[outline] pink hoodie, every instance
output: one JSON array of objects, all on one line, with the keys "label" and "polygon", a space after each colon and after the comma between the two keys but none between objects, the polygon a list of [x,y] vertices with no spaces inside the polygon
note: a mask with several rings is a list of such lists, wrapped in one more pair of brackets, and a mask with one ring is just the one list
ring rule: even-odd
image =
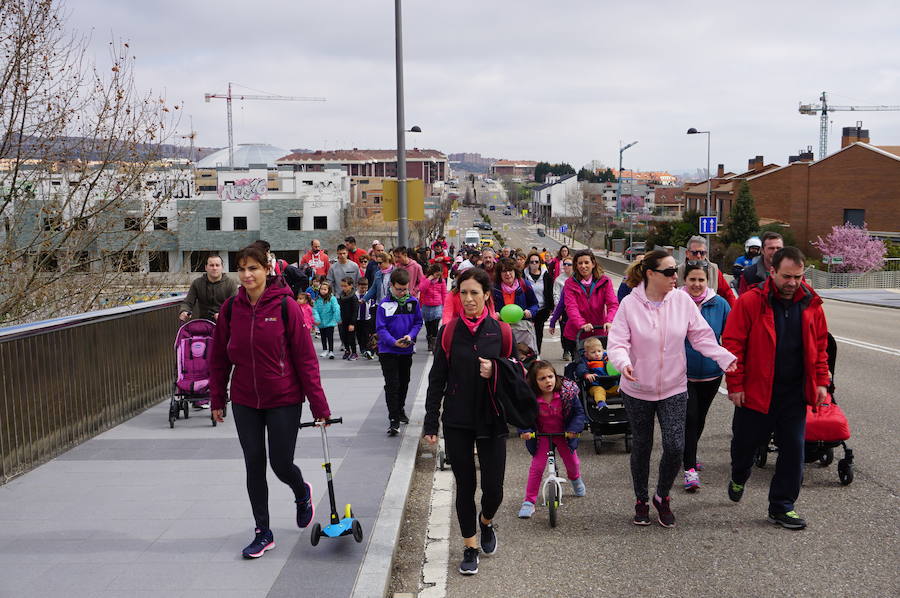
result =
[{"label": "pink hoodie", "polygon": [[447,292],[446,279],[439,279],[436,283],[426,276],[421,281],[419,288],[420,294],[419,300],[422,306],[442,306],[446,300]]},{"label": "pink hoodie", "polygon": [[658,401],[686,391],[687,385],[685,338],[690,341],[693,348],[703,355],[717,362],[724,371],[736,357],[718,344],[714,333],[691,298],[686,293],[674,291],[667,293],[659,307],[654,307],[647,298],[644,285],[640,284],[623,299],[615,316],[609,335],[608,350],[609,358],[619,371],[630,365],[637,382],[632,382],[621,376],[620,387],[627,395],[643,400]]}]

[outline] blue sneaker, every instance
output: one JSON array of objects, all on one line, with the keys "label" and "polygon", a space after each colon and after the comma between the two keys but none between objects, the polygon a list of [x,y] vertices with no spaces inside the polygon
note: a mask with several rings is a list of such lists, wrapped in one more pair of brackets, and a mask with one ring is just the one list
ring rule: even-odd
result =
[{"label": "blue sneaker", "polygon": [[308,482],[304,482],[307,488],[307,498],[304,500],[296,500],[297,510],[296,520],[299,528],[306,528],[310,523],[314,517],[315,513],[315,508],[312,502],[312,490],[311,486]]},{"label": "blue sneaker", "polygon": [[531,518],[535,511],[535,504],[529,501],[524,501],[518,513],[518,517],[524,519]]},{"label": "blue sneaker", "polygon": [[574,496],[579,497],[585,496],[586,492],[586,488],[584,483],[581,477],[570,481],[574,492]]},{"label": "blue sneaker", "polygon": [[601,409],[605,409],[609,406],[608,405],[606,401],[599,401],[596,403],[596,407],[599,411]]},{"label": "blue sneaker", "polygon": [[242,553],[243,557],[248,559],[261,557],[267,551],[275,548],[275,544],[273,534],[271,530],[261,530],[257,528],[255,531],[255,538],[253,542],[243,549]]}]

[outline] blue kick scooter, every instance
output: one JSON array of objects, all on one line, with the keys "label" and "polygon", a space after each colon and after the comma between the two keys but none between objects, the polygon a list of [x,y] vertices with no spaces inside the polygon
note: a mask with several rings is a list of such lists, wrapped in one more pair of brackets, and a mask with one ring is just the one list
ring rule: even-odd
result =
[{"label": "blue kick scooter", "polygon": [[[325,469],[331,509],[330,518],[330,523],[323,528],[318,522],[314,523],[311,529],[310,542],[316,547],[322,537],[335,538],[352,534],[357,543],[361,542],[363,538],[363,532],[360,522],[354,517],[350,504],[346,504],[343,518],[338,517],[333,484],[333,478],[327,440],[326,426],[314,421],[300,424],[299,428],[312,427],[319,427],[321,432],[324,456],[323,468]],[[333,424],[342,423],[342,418],[326,419],[325,424]]]}]

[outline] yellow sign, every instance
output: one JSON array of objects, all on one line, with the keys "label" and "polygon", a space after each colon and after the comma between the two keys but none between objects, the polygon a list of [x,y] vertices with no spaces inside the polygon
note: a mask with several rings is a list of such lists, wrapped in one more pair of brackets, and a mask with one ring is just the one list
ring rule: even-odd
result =
[{"label": "yellow sign", "polygon": [[[407,216],[409,221],[421,221],[425,219],[424,211],[424,201],[425,191],[423,179],[407,179]],[[397,197],[398,183],[396,179],[384,179],[383,184],[382,205],[382,217],[385,222],[398,220],[398,207]]]},{"label": "yellow sign", "polygon": [[457,229],[453,228],[450,228],[448,232],[448,236],[452,237],[456,237],[457,235]]}]

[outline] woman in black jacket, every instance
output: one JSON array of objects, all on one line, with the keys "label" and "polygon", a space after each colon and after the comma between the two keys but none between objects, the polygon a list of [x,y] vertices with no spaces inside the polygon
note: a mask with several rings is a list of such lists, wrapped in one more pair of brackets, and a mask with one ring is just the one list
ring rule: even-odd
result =
[{"label": "woman in black jacket", "polygon": [[[445,450],[456,480],[456,507],[458,520],[465,546],[463,559],[458,569],[464,576],[478,573],[479,550],[476,538],[476,509],[475,505],[476,477],[473,448],[477,447],[482,483],[481,513],[478,517],[481,551],[486,555],[495,554],[498,542],[491,521],[502,503],[508,430],[502,412],[490,390],[489,383],[503,348],[501,324],[490,315],[491,282],[487,273],[479,268],[470,268],[458,276],[454,292],[458,293],[462,309],[453,320],[440,330],[434,353],[434,361],[429,377],[423,433],[428,442],[436,444],[440,418],[444,428]],[[452,330],[448,354],[444,349],[444,334]]]},{"label": "woman in black jacket", "polygon": [[553,295],[554,276],[544,265],[539,252],[533,251],[528,255],[523,276],[531,284],[537,298],[539,309],[533,317],[538,354],[541,350],[544,324],[549,318],[555,306]]}]

